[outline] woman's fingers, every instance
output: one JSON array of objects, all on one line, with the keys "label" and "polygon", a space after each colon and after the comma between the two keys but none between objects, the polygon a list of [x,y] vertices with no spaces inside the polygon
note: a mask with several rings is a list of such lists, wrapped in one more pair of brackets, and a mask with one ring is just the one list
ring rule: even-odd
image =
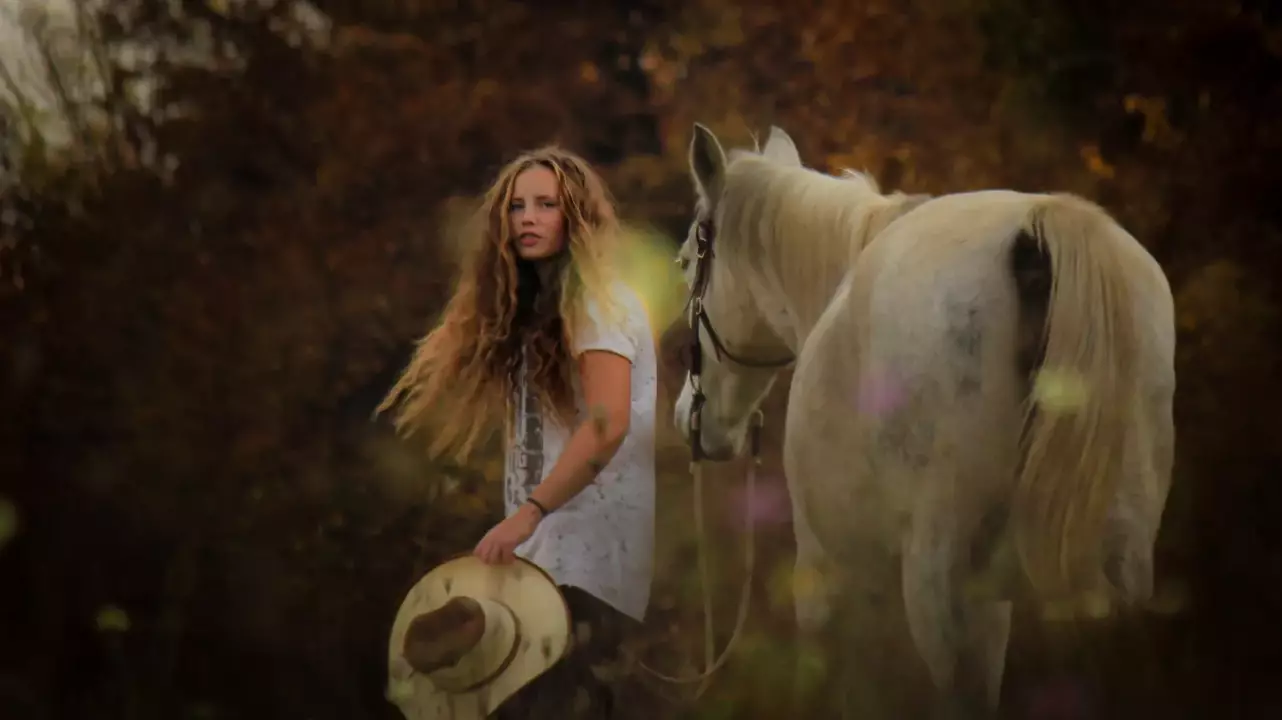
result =
[{"label": "woman's fingers", "polygon": [[505,564],[514,562],[516,545],[505,542],[488,534],[479,543],[474,550],[474,555],[487,564]]},{"label": "woman's fingers", "polygon": [[490,563],[491,548],[492,544],[487,534],[478,544],[474,552],[475,555],[483,562]]}]

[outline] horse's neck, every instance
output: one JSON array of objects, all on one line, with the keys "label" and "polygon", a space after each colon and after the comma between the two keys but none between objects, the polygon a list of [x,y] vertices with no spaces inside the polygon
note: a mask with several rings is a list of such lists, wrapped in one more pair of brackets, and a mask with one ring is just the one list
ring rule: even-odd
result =
[{"label": "horse's neck", "polygon": [[[821,203],[816,207],[804,209],[793,208],[780,211],[808,214],[797,222],[775,224],[775,231],[781,235],[764,244],[772,250],[765,253],[766,261],[757,267],[761,293],[758,300],[774,332],[797,353],[835,295],[839,286],[861,251],[874,236],[899,214],[902,199],[870,194],[864,196],[852,192],[847,203]],[[847,182],[834,178],[823,178],[834,183]],[[834,186],[837,192],[845,188]]]}]

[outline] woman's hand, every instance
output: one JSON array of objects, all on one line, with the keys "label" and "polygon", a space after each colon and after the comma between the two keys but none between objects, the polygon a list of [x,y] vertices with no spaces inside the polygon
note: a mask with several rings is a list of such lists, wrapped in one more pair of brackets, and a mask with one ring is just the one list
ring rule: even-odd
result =
[{"label": "woman's hand", "polygon": [[513,561],[515,548],[528,539],[533,533],[541,518],[538,509],[529,504],[522,504],[514,514],[506,518],[491,529],[476,546],[473,554],[487,564],[506,564]]}]

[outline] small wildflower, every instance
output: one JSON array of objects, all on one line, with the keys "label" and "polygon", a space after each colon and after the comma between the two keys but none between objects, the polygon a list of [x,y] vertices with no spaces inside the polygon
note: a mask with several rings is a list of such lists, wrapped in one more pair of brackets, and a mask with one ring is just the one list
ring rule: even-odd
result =
[{"label": "small wildflower", "polygon": [[124,633],[130,629],[130,621],[126,611],[114,605],[107,605],[99,609],[95,619],[96,628],[100,632],[113,632]]},{"label": "small wildflower", "polygon": [[1109,597],[1105,594],[1101,592],[1092,592],[1083,599],[1083,605],[1082,610],[1084,615],[1088,618],[1098,620],[1106,618],[1110,616],[1112,612],[1112,603]]},{"label": "small wildflower", "polygon": [[806,599],[813,598],[824,592],[824,578],[820,572],[812,568],[798,568],[793,575],[793,591],[798,599]]}]

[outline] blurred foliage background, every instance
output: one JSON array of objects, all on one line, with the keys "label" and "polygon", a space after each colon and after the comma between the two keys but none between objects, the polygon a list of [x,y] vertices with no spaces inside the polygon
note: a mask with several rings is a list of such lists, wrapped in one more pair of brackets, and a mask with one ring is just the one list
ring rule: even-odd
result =
[{"label": "blurred foliage background", "polygon": [[[387,631],[405,590],[442,557],[470,548],[500,512],[498,453],[466,468],[431,463],[369,416],[449,290],[456,251],[444,229],[502,164],[520,150],[558,140],[597,162],[642,238],[633,275],[648,288],[665,346],[664,418],[681,380],[670,255],[689,218],[693,199],[684,158],[694,120],[743,145],[774,122],[790,131],[811,167],[870,169],[888,189],[936,193],[987,187],[1074,191],[1101,202],[1156,254],[1171,278],[1179,310],[1178,472],[1159,547],[1161,606],[1137,615],[1053,624],[1026,614],[1017,623],[1003,699],[1009,717],[1275,718],[1282,707],[1282,524],[1279,295],[1282,165],[1282,12],[1268,0],[829,0],[654,0],[617,3],[495,0],[64,0],[5,0],[0,11],[0,417],[0,716],[7,718],[396,718],[384,695]],[[778,718],[789,671],[791,535],[776,446],[786,381],[770,401],[752,616],[742,648],[697,706],[684,707],[638,676],[629,707],[639,717]],[[672,673],[701,663],[700,600],[686,452],[665,423],[661,446],[659,573],[640,654]],[[708,472],[719,647],[728,635],[742,575],[742,462]]]}]

